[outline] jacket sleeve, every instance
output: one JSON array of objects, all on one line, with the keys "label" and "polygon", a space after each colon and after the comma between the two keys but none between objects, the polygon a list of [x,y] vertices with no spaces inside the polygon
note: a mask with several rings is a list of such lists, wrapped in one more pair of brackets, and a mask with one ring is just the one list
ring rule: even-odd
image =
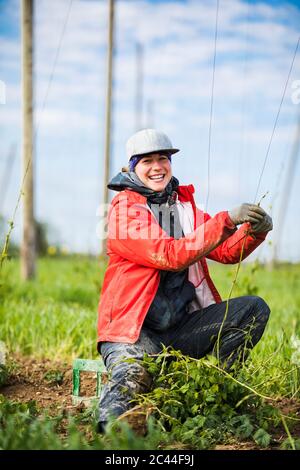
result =
[{"label": "jacket sleeve", "polygon": [[150,211],[143,205],[136,204],[129,207],[125,197],[120,197],[111,208],[108,217],[108,235],[107,250],[108,254],[114,253],[137,264],[161,270],[180,271],[207,255],[233,234],[236,229],[229,217],[227,212],[220,212],[208,220],[187,236],[179,239],[174,239],[163,231]]},{"label": "jacket sleeve", "polygon": [[[228,264],[234,264],[239,262],[242,248],[244,245],[242,260],[249,256],[266,238],[267,232],[263,232],[254,234],[247,234],[248,229],[249,231],[250,224],[246,223],[241,225],[239,229],[217,247],[210,252],[206,257],[210,259],[221,263]],[[212,220],[208,213],[204,215],[204,220],[207,221]],[[244,240],[246,236],[246,240]]]}]

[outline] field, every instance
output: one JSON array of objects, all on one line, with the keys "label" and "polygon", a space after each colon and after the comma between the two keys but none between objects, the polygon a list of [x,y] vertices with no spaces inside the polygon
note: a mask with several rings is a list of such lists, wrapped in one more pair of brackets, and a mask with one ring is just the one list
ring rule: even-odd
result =
[{"label": "field", "polygon": [[[106,263],[90,257],[43,257],[38,263],[38,277],[36,281],[24,283],[19,280],[19,261],[15,259],[5,261],[1,274],[0,299],[0,340],[4,342],[7,349],[7,365],[0,369],[0,449],[256,449],[298,449],[300,444],[300,374],[300,265],[282,265],[271,271],[258,264],[242,265],[233,296],[253,294],[262,296],[271,307],[271,316],[263,338],[240,369],[233,375],[224,374],[210,357],[194,362],[173,351],[166,351],[153,362],[146,360],[148,367],[159,375],[151,393],[139,399],[136,409],[150,412],[148,433],[132,430],[125,420],[110,429],[105,437],[95,434],[95,404],[89,408],[72,405],[72,360],[79,357],[97,359],[96,338],[97,305]],[[210,268],[212,277],[225,300],[230,289],[235,267],[212,264]],[[94,377],[86,375],[85,392],[93,394]],[[165,360],[171,356],[173,361]],[[131,417],[134,424],[134,412]]]}]

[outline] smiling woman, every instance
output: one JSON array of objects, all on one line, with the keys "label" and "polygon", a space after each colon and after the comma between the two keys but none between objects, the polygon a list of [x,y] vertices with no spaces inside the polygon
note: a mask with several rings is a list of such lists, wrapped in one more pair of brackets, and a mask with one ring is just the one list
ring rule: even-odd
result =
[{"label": "smiling woman", "polygon": [[228,368],[258,342],[264,330],[269,314],[269,308],[262,298],[254,296],[247,296],[229,300],[228,311],[209,275],[206,258],[229,264],[238,263],[241,257],[245,258],[261,243],[272,226],[271,220],[262,208],[251,204],[244,204],[233,210],[220,212],[213,217],[197,209],[193,196],[194,190],[192,185],[182,186],[172,174],[171,155],[177,152],[167,135],[153,129],[145,129],[133,135],[127,142],[127,156],[129,160],[129,171],[120,173],[113,178],[107,188],[120,192],[112,201],[108,217],[108,232],[107,250],[109,261],[104,280],[99,306],[98,337],[98,347],[110,377],[101,392],[98,431],[104,431],[109,418],[119,416],[131,407],[134,394],[148,391],[151,385],[151,377],[139,362],[145,354],[159,354],[164,346],[171,346],[192,357],[200,358],[209,353],[215,354],[223,367]]},{"label": "smiling woman", "polygon": [[161,132],[151,129],[145,129],[133,135],[128,141],[126,146],[127,154],[129,161],[129,167],[131,172],[135,171],[135,172],[138,177],[146,186],[155,191],[163,191],[170,181],[172,176],[171,163],[171,155],[178,152],[180,150],[174,148],[169,138]]},{"label": "smiling woman", "polygon": [[167,185],[170,181],[172,176],[170,157],[164,153],[153,153],[146,157],[142,157],[136,165],[135,171],[138,177],[146,186],[155,191],[163,191]]}]

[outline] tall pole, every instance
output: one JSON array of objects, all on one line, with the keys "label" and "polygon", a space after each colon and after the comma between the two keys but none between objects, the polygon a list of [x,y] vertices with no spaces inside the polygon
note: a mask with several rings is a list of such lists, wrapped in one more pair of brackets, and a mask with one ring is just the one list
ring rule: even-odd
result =
[{"label": "tall pole", "polygon": [[152,100],[148,100],[147,105],[147,119],[146,124],[148,128],[153,128],[155,127],[155,123],[154,106],[154,100],[150,99]]},{"label": "tall pole", "polygon": [[[105,157],[104,168],[103,191],[103,196],[102,201],[105,207],[107,207],[109,201],[107,184],[108,184],[110,173],[111,140],[111,128],[112,122],[111,118],[112,98],[113,63],[114,30],[114,0],[109,0],[109,17],[108,40],[107,69],[106,99],[105,128]],[[106,254],[106,239],[104,239],[104,226],[102,234],[103,234],[101,243],[102,243],[101,252],[102,256]]]},{"label": "tall pole", "polygon": [[137,42],[136,45],[136,84],[135,107],[135,132],[142,128],[142,123],[143,101],[143,57],[144,53],[143,52],[143,45]]},{"label": "tall pole", "polygon": [[296,170],[297,160],[299,155],[300,143],[300,113],[299,113],[297,125],[295,138],[290,157],[289,161],[283,190],[283,194],[279,210],[277,222],[277,229],[275,233],[274,241],[274,245],[273,258],[271,261],[271,267],[275,267],[274,266],[278,258],[279,249],[287,211],[294,177]]},{"label": "tall pole", "polygon": [[33,173],[34,169],[33,152],[33,85],[32,81],[33,59],[33,0],[22,0],[22,97],[23,127],[23,145],[22,149],[23,171],[23,236],[21,250],[21,275],[24,280],[35,278],[36,264],[35,230],[34,209],[34,177]]}]

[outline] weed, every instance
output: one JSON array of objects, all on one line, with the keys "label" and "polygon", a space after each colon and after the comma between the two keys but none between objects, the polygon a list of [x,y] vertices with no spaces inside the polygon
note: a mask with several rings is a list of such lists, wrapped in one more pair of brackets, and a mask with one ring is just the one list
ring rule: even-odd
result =
[{"label": "weed", "polygon": [[169,347],[164,349],[163,353],[157,356],[145,356],[143,364],[154,376],[154,389],[148,394],[139,395],[138,399],[140,403],[148,406],[155,410],[155,416],[162,429],[167,430],[173,438],[198,449],[204,449],[211,448],[218,443],[225,443],[232,438],[240,439],[251,438],[262,447],[268,447],[271,437],[268,431],[270,425],[277,427],[280,421],[278,410],[270,404],[248,384],[239,380],[239,370],[237,366],[230,375],[217,366],[217,359],[211,356],[198,360],[187,357]]},{"label": "weed", "polygon": [[[94,431],[95,414],[88,410],[73,417],[64,417],[59,414],[54,419],[39,411],[10,408],[1,401],[0,405],[1,427],[5,423],[5,431],[0,431],[0,448],[43,448],[47,449],[86,448],[108,449],[127,448],[134,445],[140,448],[212,448],[218,443],[229,443],[234,440],[249,439],[263,447],[273,436],[277,428],[288,434],[274,404],[261,396],[298,400],[300,389],[297,339],[300,335],[300,265],[281,265],[275,270],[266,272],[264,267],[242,263],[235,295],[260,294],[270,306],[271,315],[263,337],[251,352],[246,364],[241,366],[231,378],[220,372],[213,361],[205,359],[197,365],[193,360],[165,355],[148,362],[148,367],[157,378],[154,388],[143,400],[154,405],[153,425],[146,438],[132,437],[133,431],[124,424],[117,431],[112,429],[105,437],[97,436]],[[97,303],[105,268],[105,264],[96,259],[64,257],[55,259],[47,258],[38,260],[38,276],[35,282],[22,283],[19,279],[19,259],[8,259],[3,263],[0,292],[0,318],[1,338],[5,343],[9,352],[31,355],[37,360],[41,358],[71,362],[74,357],[98,358],[96,347],[96,329]],[[232,267],[212,263],[210,270],[223,298],[227,297],[232,280]],[[287,428],[291,438],[281,445],[291,448],[300,445],[290,423],[299,421],[286,418]],[[61,380],[53,369],[47,377],[54,383]]]},{"label": "weed", "polygon": [[64,377],[64,373],[58,370],[48,370],[44,375],[44,379],[48,382],[55,385],[61,385],[63,382]]},{"label": "weed", "polygon": [[6,384],[9,376],[9,374],[8,370],[6,366],[2,364],[0,364],[0,387],[1,387]]},{"label": "weed", "polygon": [[120,450],[155,449],[164,440],[161,432],[151,419],[148,426],[148,437],[137,436],[127,423],[110,423],[108,431],[105,436],[101,436],[96,433],[93,424],[86,422],[87,412],[81,421],[80,415],[75,418],[62,413],[54,417],[47,414],[47,410],[43,410],[43,415],[37,408],[35,402],[24,404],[9,401],[0,396],[0,450],[8,450],[74,450],[88,450],[116,449]]}]

